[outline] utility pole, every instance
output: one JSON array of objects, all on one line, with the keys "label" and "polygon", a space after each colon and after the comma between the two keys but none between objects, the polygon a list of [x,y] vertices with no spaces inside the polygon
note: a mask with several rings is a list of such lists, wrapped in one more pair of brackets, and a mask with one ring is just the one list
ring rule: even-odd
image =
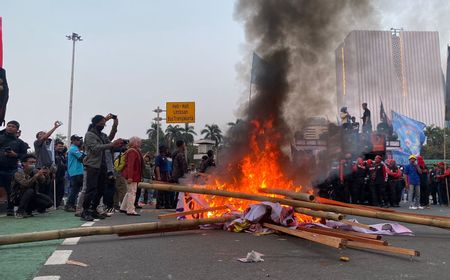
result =
[{"label": "utility pole", "polygon": [[75,53],[75,44],[77,41],[81,41],[83,40],[80,35],[76,33],[72,33],[72,35],[66,35],[67,39],[72,41],[73,45],[72,52],[72,56],[71,75],[70,96],[69,104],[69,108],[68,129],[67,140],[69,144],[70,142],[71,133],[72,125],[72,115],[73,99],[73,95],[74,75]]},{"label": "utility pole", "polygon": [[157,117],[152,120],[156,121],[157,126],[156,131],[157,129],[156,136],[156,155],[159,155],[159,138],[160,122],[164,119],[160,117],[160,114],[166,110],[162,110],[159,106],[154,110],[153,110],[157,115]]}]

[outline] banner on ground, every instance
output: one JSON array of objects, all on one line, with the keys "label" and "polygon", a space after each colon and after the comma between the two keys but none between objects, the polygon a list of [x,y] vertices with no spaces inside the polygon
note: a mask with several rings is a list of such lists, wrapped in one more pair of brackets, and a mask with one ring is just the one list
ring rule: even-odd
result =
[{"label": "banner on ground", "polygon": [[408,164],[410,155],[420,155],[421,148],[426,138],[424,132],[425,124],[421,122],[392,111],[392,123],[394,132],[398,135],[398,140],[399,138],[401,148],[400,151],[393,151],[393,157],[399,165],[403,165]]}]

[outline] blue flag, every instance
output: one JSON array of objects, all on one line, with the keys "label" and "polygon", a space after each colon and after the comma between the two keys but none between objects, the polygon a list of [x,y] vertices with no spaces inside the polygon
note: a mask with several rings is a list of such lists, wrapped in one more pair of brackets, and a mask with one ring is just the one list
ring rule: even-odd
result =
[{"label": "blue flag", "polygon": [[267,78],[269,74],[269,67],[267,63],[260,57],[255,53],[253,53],[252,67],[251,72],[251,83],[256,84],[260,84],[263,80]]},{"label": "blue flag", "polygon": [[405,165],[409,163],[409,156],[413,154],[415,155],[419,155],[421,150],[422,145],[426,138],[423,130],[427,126],[423,123],[418,121],[402,115],[392,111],[392,121],[393,129],[396,133],[400,142],[401,150],[399,151],[394,151],[393,156],[398,164]]}]

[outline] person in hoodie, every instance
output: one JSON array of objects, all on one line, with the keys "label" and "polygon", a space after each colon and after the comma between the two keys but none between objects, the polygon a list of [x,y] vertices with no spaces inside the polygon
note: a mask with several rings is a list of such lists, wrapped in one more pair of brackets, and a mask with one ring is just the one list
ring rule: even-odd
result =
[{"label": "person in hoodie", "polygon": [[28,145],[16,136],[20,126],[19,122],[13,120],[8,122],[6,128],[0,132],[0,188],[4,188],[6,192],[7,196],[7,216],[14,216],[14,206],[12,202],[10,197],[11,193],[11,183],[14,175],[17,169],[19,164],[19,160],[27,154],[27,149]]}]

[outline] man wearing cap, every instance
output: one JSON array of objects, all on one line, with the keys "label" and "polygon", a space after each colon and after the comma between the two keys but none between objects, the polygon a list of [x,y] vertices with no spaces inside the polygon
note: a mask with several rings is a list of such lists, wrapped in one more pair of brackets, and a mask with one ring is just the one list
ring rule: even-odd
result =
[{"label": "man wearing cap", "polygon": [[[115,141],[111,142],[115,134],[117,124],[117,120],[111,113],[106,117],[101,115],[97,115],[93,117],[88,130],[84,138],[85,142],[84,146],[85,148],[86,156],[84,160],[84,165],[86,169],[86,189],[83,204],[83,211],[81,215],[81,220],[91,221],[96,218],[105,218],[105,216],[98,213],[97,208],[103,195],[106,186],[107,172],[107,165],[105,155],[106,150],[122,147],[124,143],[122,139],[116,139]],[[114,119],[115,123],[109,136],[102,132],[106,123],[109,119]]]},{"label": "man wearing cap", "polygon": [[14,212],[13,205],[10,199],[11,189],[11,183],[13,176],[17,169],[20,159],[27,154],[27,144],[21,140],[17,138],[17,132],[21,125],[16,121],[8,121],[6,128],[0,132],[0,187],[2,187],[6,190],[7,198],[7,216],[14,216]]},{"label": "man wearing cap", "polygon": [[69,196],[65,207],[65,211],[70,212],[75,212],[76,210],[75,206],[77,199],[79,193],[83,184],[83,173],[84,171],[83,160],[86,155],[81,151],[82,143],[82,137],[77,135],[72,135],[70,139],[71,143],[68,153],[68,172],[70,179]]},{"label": "man wearing cap", "polygon": [[415,155],[411,155],[409,158],[409,164],[405,166],[404,171],[406,186],[408,189],[408,195],[409,209],[417,210],[418,209],[424,209],[420,205],[420,175],[422,172],[420,168],[417,164]]}]

